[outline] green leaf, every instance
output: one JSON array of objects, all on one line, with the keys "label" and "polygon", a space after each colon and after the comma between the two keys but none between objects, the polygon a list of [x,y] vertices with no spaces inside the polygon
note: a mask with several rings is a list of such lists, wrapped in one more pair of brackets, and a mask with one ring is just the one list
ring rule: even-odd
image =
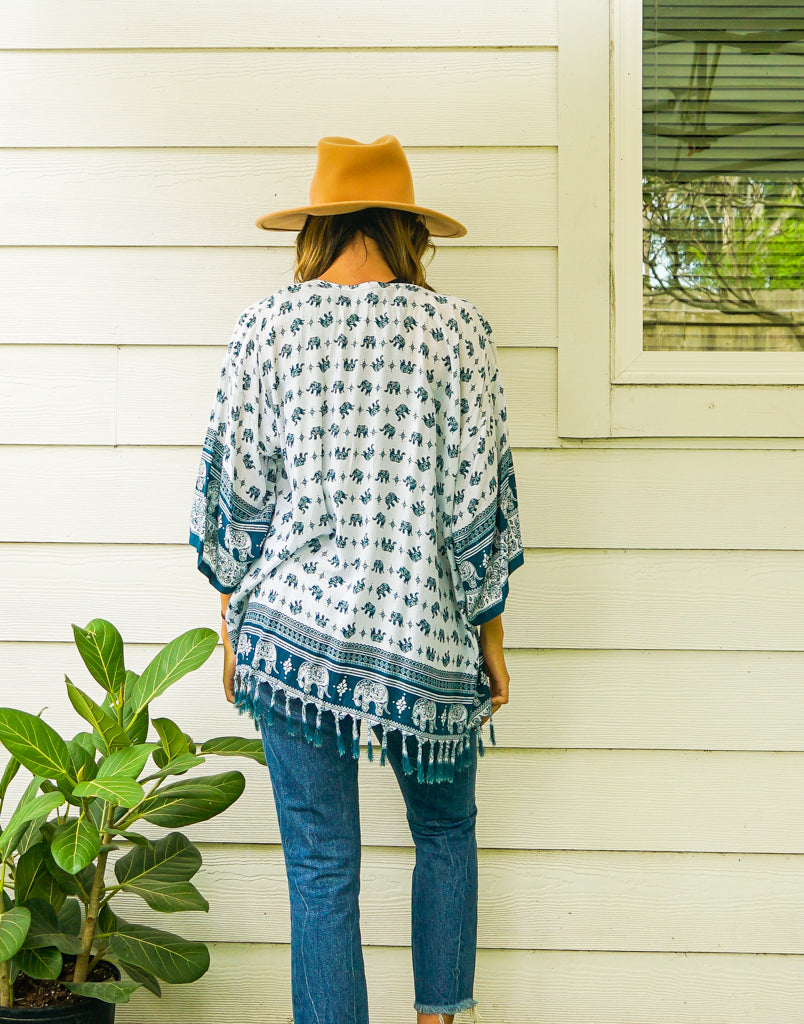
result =
[{"label": "green leaf", "polygon": [[48,870],[45,862],[46,850],[45,844],[39,843],[30,847],[18,857],[14,875],[14,888],[15,902],[19,905],[25,904],[32,906],[39,900],[44,901],[56,911],[62,907],[66,897]]},{"label": "green leaf", "polygon": [[72,623],[75,641],[83,661],[93,677],[106,691],[117,694],[125,682],[125,673],[123,653],[123,643],[120,633],[110,622],[102,619],[92,619],[84,629]]},{"label": "green leaf", "polygon": [[163,913],[169,913],[191,911],[209,911],[209,904],[200,891],[190,881],[178,882],[166,882],[153,879],[149,879],[147,884],[126,886],[125,889],[140,896],[153,910]]},{"label": "green leaf", "polygon": [[73,684],[65,674],[65,679],[69,698],[73,706],[80,716],[93,725],[100,735],[106,752],[110,753],[114,749],[130,746],[131,740],[113,717],[86,694]]},{"label": "green leaf", "polygon": [[15,955],[13,959],[18,969],[22,971],[31,978],[51,980],[58,978],[61,972],[63,964],[61,951],[54,947],[34,948],[30,949],[23,947]]},{"label": "green leaf", "polygon": [[82,921],[81,907],[79,902],[75,899],[69,898],[64,904],[57,914],[58,930],[63,933],[76,934],[80,932]]},{"label": "green leaf", "polygon": [[114,804],[126,807],[132,807],[144,798],[144,788],[137,782],[128,778],[115,777],[117,778],[95,779],[80,783],[74,789],[75,796],[97,796]]},{"label": "green leaf", "polygon": [[95,755],[98,750],[98,745],[96,742],[94,734],[88,731],[80,731],[73,736],[73,741],[83,747],[94,759]]},{"label": "green leaf", "polygon": [[57,948],[60,952],[75,955],[81,951],[82,943],[79,935],[65,933],[60,930],[56,914],[52,907],[44,900],[36,898],[30,901],[28,908],[31,913],[31,922],[29,930],[23,945],[27,949],[53,947]]},{"label": "green leaf", "polygon": [[109,934],[117,930],[118,924],[118,919],[115,913],[111,909],[108,902],[101,907],[99,912],[97,924],[98,932],[106,934]]},{"label": "green leaf", "polygon": [[5,856],[14,850],[19,840],[28,826],[28,822],[45,817],[56,808],[65,803],[65,797],[60,791],[49,793],[44,793],[29,799],[22,799],[11,816],[7,825],[0,837],[0,857]]},{"label": "green leaf", "polygon": [[115,862],[114,869],[118,882],[135,884],[149,876],[171,881],[187,880],[193,877],[201,867],[202,859],[199,851],[181,832],[173,832],[154,841],[147,841],[147,847],[135,847]]},{"label": "green leaf", "polygon": [[[183,774],[190,769],[194,767],[206,763],[204,758],[188,753],[176,758],[168,763],[158,771],[149,775],[142,780],[144,782],[166,777],[170,775],[178,775]],[[155,760],[158,753],[164,755],[164,751],[160,748],[155,753]]]},{"label": "green leaf", "polygon": [[[147,705],[138,712],[134,711],[131,702],[127,698],[123,710],[123,727],[134,743],[140,743],[146,740],[149,722],[149,709]],[[130,693],[134,682],[139,679],[139,675],[127,669],[126,680],[126,694]]]},{"label": "green leaf", "polygon": [[224,811],[241,795],[245,786],[245,778],[240,771],[231,771],[194,780],[179,781],[158,791],[145,800],[138,815],[153,824],[176,828],[206,820]]},{"label": "green leaf", "polygon": [[24,907],[14,907],[0,914],[0,961],[9,960],[21,948],[30,925],[31,917],[30,911]]},{"label": "green leaf", "polygon": [[103,826],[103,817],[106,804],[99,796],[91,799],[87,805],[88,816],[94,823],[99,832]]},{"label": "green leaf", "polygon": [[204,943],[186,940],[175,934],[146,926],[119,921],[118,930],[109,937],[109,953],[119,959],[143,968],[162,980],[172,984],[179,984],[193,982],[202,976],[209,968],[209,953]]},{"label": "green leaf", "polygon": [[0,741],[32,774],[42,776],[47,779],[71,779],[73,768],[68,747],[55,730],[37,716],[13,708],[0,708]]},{"label": "green leaf", "polygon": [[148,846],[151,841],[146,837],[138,833],[127,830],[117,833],[119,836],[139,846]]},{"label": "green leaf", "polygon": [[74,806],[80,807],[82,802],[73,796],[73,790],[76,783],[74,781],[62,780],[64,779],[58,781],[57,788],[65,797],[68,802]]},{"label": "green leaf", "polygon": [[120,960],[118,964],[129,974],[131,978],[139,982],[156,996],[161,998],[161,988],[156,977],[149,972],[135,965]]},{"label": "green leaf", "polygon": [[34,895],[37,882],[43,876],[51,883],[55,882],[47,871],[44,861],[44,851],[42,843],[34,846],[18,857],[14,871],[14,898],[17,905],[23,905]]},{"label": "green leaf", "polygon": [[[91,749],[88,750],[84,743],[78,740],[78,736],[66,741],[74,769],[74,778],[78,781],[93,778],[97,770],[95,759],[96,748],[90,736]],[[88,732],[84,734],[85,736],[89,736]]]},{"label": "green leaf", "polygon": [[109,980],[98,982],[62,982],[64,987],[80,995],[91,997],[110,1003],[128,1003],[132,993],[142,986],[139,981],[119,981]]},{"label": "green leaf", "polygon": [[37,844],[41,839],[41,826],[42,820],[41,817],[28,823],[21,837],[16,845],[17,852],[20,856],[32,846]]},{"label": "green leaf", "polygon": [[219,636],[217,632],[205,627],[189,630],[168,643],[154,658],[131,686],[127,701],[135,712],[139,711],[186,674],[198,668],[209,658],[216,646]]},{"label": "green leaf", "polygon": [[243,756],[251,758],[262,765],[266,764],[264,749],[262,742],[258,739],[253,740],[235,736],[224,736],[205,741],[200,748],[200,754],[213,754],[227,756]]},{"label": "green leaf", "polygon": [[161,740],[162,746],[169,761],[189,752],[189,746],[187,740],[182,730],[169,718],[152,718],[152,722]]},{"label": "green leaf", "polygon": [[4,770],[2,778],[0,781],[0,801],[4,797],[7,790],[20,768],[22,764],[13,756],[9,758]]},{"label": "green leaf", "polygon": [[152,751],[159,748],[159,743],[139,743],[127,748],[114,751],[103,759],[99,764],[96,779],[104,779],[116,776],[126,776],[135,779],[140,774]]},{"label": "green leaf", "polygon": [[208,903],[197,889],[188,881],[201,867],[201,855],[195,846],[181,833],[172,833],[154,842],[150,842],[147,848],[137,847],[131,850],[116,862],[114,868],[117,879],[126,890],[137,894],[154,909],[163,912],[173,912],[187,910],[209,910]]},{"label": "green leaf", "polygon": [[70,874],[74,875],[90,864],[98,854],[100,846],[100,835],[94,823],[86,817],[70,819],[55,830],[51,843],[51,853],[57,865]]},{"label": "green leaf", "polygon": [[[55,861],[49,848],[45,847],[44,859],[47,869],[53,876],[61,890],[69,896],[78,896],[85,904],[88,900],[94,877],[93,867],[88,866],[75,873],[71,874],[60,867]],[[55,832],[55,825],[49,821],[43,829],[48,841],[52,841],[52,836]]]}]

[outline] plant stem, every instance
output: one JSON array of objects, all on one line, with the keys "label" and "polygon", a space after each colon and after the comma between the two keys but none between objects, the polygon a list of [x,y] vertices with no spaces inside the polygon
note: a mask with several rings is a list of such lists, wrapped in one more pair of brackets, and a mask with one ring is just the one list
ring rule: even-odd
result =
[{"label": "plant stem", "polygon": [[[81,939],[82,946],[75,962],[72,981],[79,982],[85,981],[89,972],[89,963],[92,945],[96,930],[100,899],[104,884],[105,869],[108,856],[108,851],[98,854],[95,872],[87,906]],[[112,835],[107,831],[113,812],[113,804],[107,803],[104,809],[101,829],[102,843],[109,843]]]},{"label": "plant stem", "polygon": [[0,1006],[9,1007],[12,1005],[11,998],[11,990],[9,978],[9,961],[0,961]]},{"label": "plant stem", "polygon": [[99,960],[101,960],[106,951],[104,946],[90,961],[87,970],[87,974],[90,974],[92,970]]}]

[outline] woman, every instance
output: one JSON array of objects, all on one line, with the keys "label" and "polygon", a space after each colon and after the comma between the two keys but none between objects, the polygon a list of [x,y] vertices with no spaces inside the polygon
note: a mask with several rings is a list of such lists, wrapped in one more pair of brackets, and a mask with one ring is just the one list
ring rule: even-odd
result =
[{"label": "woman", "polygon": [[373,734],[400,785],[416,850],[412,887],[411,938],[418,1024],[451,1024],[455,1013],[472,1007],[477,925],[476,768],[484,725],[508,697],[501,614],[508,592],[508,575],[523,563],[514,471],[507,436],[505,401],[488,323],[472,303],[433,290],[426,282],[421,260],[434,235],[460,237],[467,231],[458,221],[415,204],[409,165],[397,138],[384,136],[370,144],[334,136],[320,139],[309,205],[259,217],[259,227],[297,231],[295,281],[248,307],[238,319],[224,360],[196,483],[189,540],[198,550],[198,567],[222,594],[225,696],[260,729],[275,800],[290,892],[292,987],[294,1024],[367,1024],[368,1008],[359,922],[360,842],[358,775],[361,724],[365,722],[370,760]]}]

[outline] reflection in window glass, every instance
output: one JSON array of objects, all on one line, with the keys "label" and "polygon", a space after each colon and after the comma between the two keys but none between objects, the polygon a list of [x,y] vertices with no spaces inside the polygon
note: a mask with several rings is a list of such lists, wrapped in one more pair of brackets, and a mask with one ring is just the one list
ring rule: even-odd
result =
[{"label": "reflection in window glass", "polygon": [[804,4],[797,2],[746,3],[707,0],[643,0],[642,112],[643,168],[643,342],[645,350],[804,350]]}]

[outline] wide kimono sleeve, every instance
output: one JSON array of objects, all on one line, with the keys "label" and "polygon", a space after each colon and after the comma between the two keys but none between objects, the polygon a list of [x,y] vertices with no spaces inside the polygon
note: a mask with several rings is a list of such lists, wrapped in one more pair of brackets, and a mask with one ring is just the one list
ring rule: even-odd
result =
[{"label": "wide kimono sleeve", "polygon": [[453,507],[452,546],[463,590],[462,609],[471,624],[477,626],[495,617],[503,611],[509,590],[508,578],[524,561],[513,460],[508,438],[506,402],[489,323],[473,308],[462,341],[460,455]]},{"label": "wide kimono sleeve", "polygon": [[197,550],[197,567],[221,593],[233,593],[260,552],[270,527],[276,500],[276,481],[282,457],[282,447],[276,411],[270,397],[271,360],[260,345],[259,334],[264,314],[249,307],[241,315],[233,331],[221,368],[199,465],[192,505],[189,541]]}]

